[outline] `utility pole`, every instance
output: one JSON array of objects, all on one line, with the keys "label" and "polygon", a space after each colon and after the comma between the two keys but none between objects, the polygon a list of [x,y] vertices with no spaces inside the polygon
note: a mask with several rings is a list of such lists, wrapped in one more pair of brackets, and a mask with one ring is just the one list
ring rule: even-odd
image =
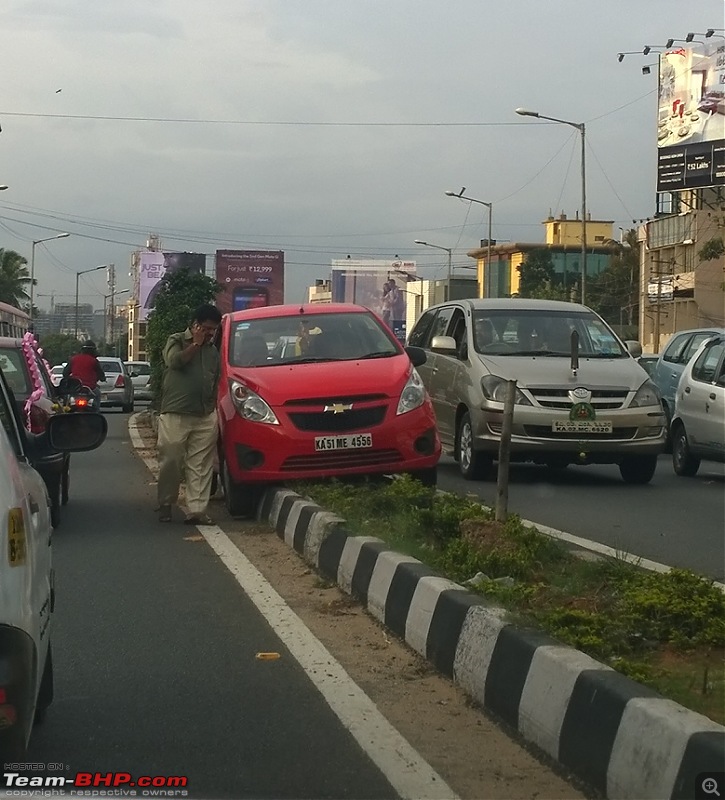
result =
[{"label": "utility pole", "polygon": [[109,337],[111,346],[113,349],[114,343],[114,337],[115,297],[115,264],[110,264],[107,269],[108,286],[110,293],[110,312],[111,316],[110,321],[110,335]]}]

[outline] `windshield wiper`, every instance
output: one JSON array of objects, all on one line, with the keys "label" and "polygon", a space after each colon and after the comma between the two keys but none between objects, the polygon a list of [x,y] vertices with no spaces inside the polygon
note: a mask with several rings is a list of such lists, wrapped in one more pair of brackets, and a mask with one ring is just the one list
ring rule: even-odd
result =
[{"label": "windshield wiper", "polygon": [[621,352],[614,352],[610,353],[580,353],[580,358],[606,359],[613,358],[621,358],[625,356],[625,354]]},{"label": "windshield wiper", "polygon": [[506,353],[488,353],[484,355],[522,356],[554,356],[565,357],[570,354],[559,351],[549,350],[544,349],[542,350],[535,350],[517,351]]},{"label": "windshield wiper", "polygon": [[[394,351],[376,351],[359,357],[360,360],[364,359],[368,359],[390,357],[398,354]],[[353,360],[358,360],[356,359],[350,359]]]}]

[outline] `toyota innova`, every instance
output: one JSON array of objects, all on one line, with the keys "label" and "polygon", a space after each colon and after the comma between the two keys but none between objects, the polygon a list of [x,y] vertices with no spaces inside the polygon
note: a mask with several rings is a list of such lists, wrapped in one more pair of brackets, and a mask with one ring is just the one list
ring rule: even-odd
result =
[{"label": "toyota innova", "polygon": [[[585,306],[565,302],[514,298],[506,299],[465,299],[432,306],[417,320],[407,344],[425,349],[427,360],[418,368],[434,407],[443,448],[453,454],[465,479],[482,477],[498,456],[507,381],[517,381],[510,452],[511,461],[527,461],[559,468],[572,464],[618,464],[622,478],[629,483],[647,483],[654,475],[658,455],[664,451],[665,422],[659,393],[643,368],[602,318]],[[631,343],[636,356],[642,352],[637,343]]]}]

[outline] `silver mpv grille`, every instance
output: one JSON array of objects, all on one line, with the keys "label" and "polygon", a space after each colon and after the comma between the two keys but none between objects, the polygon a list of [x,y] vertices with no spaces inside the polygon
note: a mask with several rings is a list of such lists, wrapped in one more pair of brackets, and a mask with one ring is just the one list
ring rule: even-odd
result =
[{"label": "silver mpv grille", "polygon": [[[572,407],[573,403],[569,396],[570,388],[542,388],[530,387],[529,391],[539,406],[544,408],[568,410]],[[620,409],[624,406],[628,393],[626,389],[601,390],[592,389],[591,405],[597,410]]]}]

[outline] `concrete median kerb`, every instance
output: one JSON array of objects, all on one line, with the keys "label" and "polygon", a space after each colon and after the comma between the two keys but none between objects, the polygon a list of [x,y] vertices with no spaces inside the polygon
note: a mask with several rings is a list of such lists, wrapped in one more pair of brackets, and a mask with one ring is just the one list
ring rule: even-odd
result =
[{"label": "concrete median kerb", "polygon": [[725,728],[671,701],[580,652],[541,633],[510,625],[506,610],[489,606],[481,597],[440,576],[416,559],[393,552],[381,539],[353,535],[345,527],[344,520],[289,490],[267,490],[258,509],[258,518],[272,527],[275,533],[324,576],[361,601],[369,612],[458,685],[475,701],[516,730],[527,741],[609,798],[690,798],[696,796],[696,778],[699,773],[723,771],[725,765]]}]

